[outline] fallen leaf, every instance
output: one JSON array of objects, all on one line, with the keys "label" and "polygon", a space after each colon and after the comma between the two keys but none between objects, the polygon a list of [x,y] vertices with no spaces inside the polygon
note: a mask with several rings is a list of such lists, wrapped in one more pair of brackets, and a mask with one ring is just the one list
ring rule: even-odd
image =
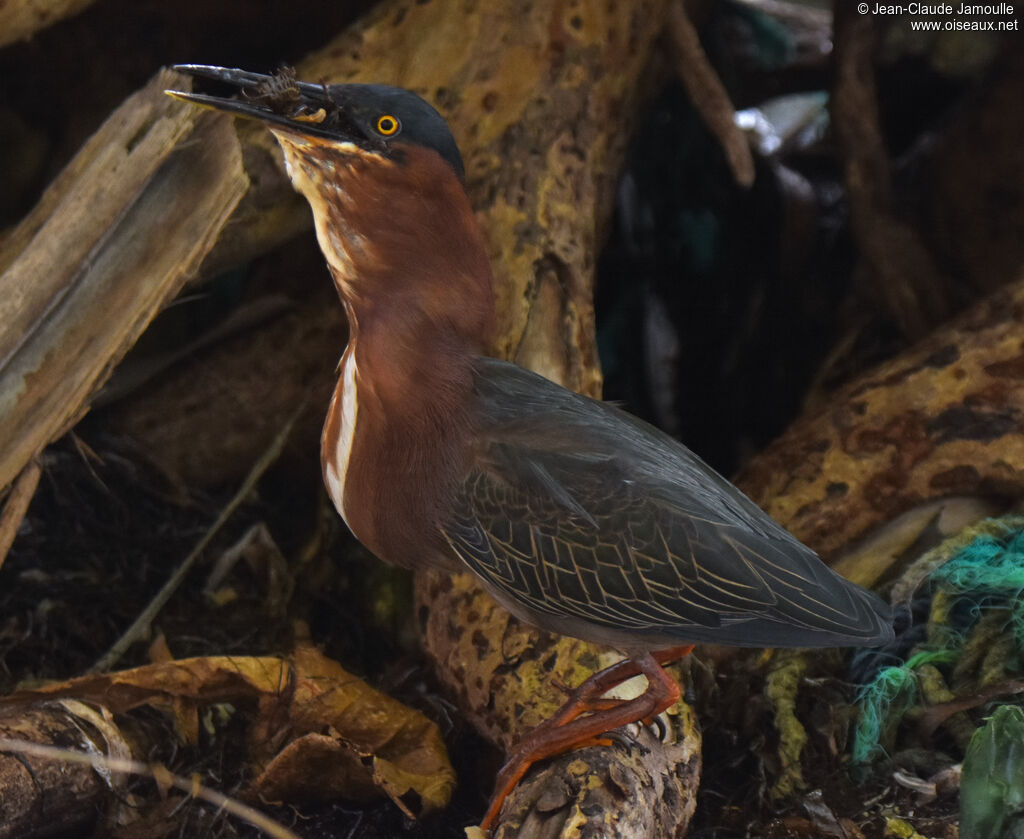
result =
[{"label": "fallen leaf", "polygon": [[[312,796],[311,784],[322,785],[323,792],[316,800],[334,798],[333,785],[345,782],[354,785],[353,776],[360,770],[364,780],[383,790],[410,817],[446,806],[454,787],[455,778],[437,727],[422,714],[373,689],[311,646],[296,649],[293,658],[295,683],[289,713],[292,741],[290,748],[270,757],[252,787],[262,796],[285,800],[288,788],[302,789],[303,798]],[[327,753],[339,765],[336,771],[326,770],[320,779],[305,766],[306,780],[297,777],[295,761],[321,761]],[[260,744],[270,741],[254,727],[252,741],[259,762]]]},{"label": "fallen leaf", "polygon": [[187,742],[197,741],[200,706],[256,699],[259,713],[249,733],[250,755],[257,776],[249,792],[268,800],[323,802],[343,797],[362,801],[383,792],[411,818],[447,805],[456,780],[437,726],[422,714],[377,691],[308,644],[297,648],[291,658],[263,657],[204,657],[162,662],[114,673],[91,675],[0,698],[0,709],[37,702],[41,698],[65,697],[93,703],[114,713],[123,713],[147,704],[170,714],[179,735]]}]

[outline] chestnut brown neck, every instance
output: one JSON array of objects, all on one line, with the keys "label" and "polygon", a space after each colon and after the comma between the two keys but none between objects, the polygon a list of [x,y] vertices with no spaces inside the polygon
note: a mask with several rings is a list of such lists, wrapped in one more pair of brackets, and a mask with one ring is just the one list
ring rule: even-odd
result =
[{"label": "chestnut brown neck", "polygon": [[450,166],[434,151],[413,145],[401,145],[398,160],[336,148],[328,141],[279,134],[293,182],[311,203],[319,242],[353,322],[352,327],[357,340],[375,340],[381,331],[392,346],[388,353],[396,362],[422,367],[434,346],[478,355],[488,345],[494,325],[493,276],[484,243],[462,184]]},{"label": "chestnut brown neck", "polygon": [[[463,469],[470,426],[471,363],[488,346],[494,322],[493,277],[484,244],[462,184],[447,163],[431,150],[408,146],[401,160],[357,157],[344,152],[310,145],[295,149],[283,142],[292,180],[312,204],[318,238],[350,318],[350,342],[346,354],[354,358],[358,414],[345,483],[345,518],[360,540],[385,559],[405,565],[407,552],[423,549],[425,535],[444,513]],[[326,183],[320,178],[326,155],[333,155],[328,168],[335,175]],[[324,457],[330,456],[331,416],[325,428]]]}]

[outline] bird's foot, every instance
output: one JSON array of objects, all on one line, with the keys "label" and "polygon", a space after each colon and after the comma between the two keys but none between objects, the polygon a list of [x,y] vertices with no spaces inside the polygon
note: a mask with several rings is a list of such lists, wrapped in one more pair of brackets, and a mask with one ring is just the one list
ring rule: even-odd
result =
[{"label": "bird's foot", "polygon": [[[569,693],[567,701],[555,715],[528,733],[511,751],[496,780],[495,791],[480,827],[489,831],[496,822],[505,800],[534,763],[583,746],[609,742],[603,734],[638,721],[656,718],[660,713],[678,701],[680,694],[679,686],[662,668],[661,664],[683,657],[692,650],[692,646],[644,654],[623,660],[591,676]],[[641,695],[631,699],[607,699],[604,694],[628,679],[641,674],[647,678],[648,688]]]}]

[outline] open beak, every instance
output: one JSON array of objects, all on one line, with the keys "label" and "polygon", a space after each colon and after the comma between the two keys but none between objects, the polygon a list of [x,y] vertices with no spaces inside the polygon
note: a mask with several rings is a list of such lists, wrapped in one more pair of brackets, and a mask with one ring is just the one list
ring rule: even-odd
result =
[{"label": "open beak", "polygon": [[240,97],[232,98],[166,89],[167,94],[182,101],[283,127],[303,136],[318,136],[341,141],[364,142],[368,139],[359,127],[329,95],[326,86],[297,81],[292,70],[285,69],[274,75],[267,75],[235,69],[204,65],[183,64],[172,67],[178,72],[228,85],[238,90]]}]

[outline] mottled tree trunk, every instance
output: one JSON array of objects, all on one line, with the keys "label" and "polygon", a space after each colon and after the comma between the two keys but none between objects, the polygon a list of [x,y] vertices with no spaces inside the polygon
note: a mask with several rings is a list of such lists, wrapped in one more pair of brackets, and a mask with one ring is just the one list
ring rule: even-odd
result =
[{"label": "mottled tree trunk", "polygon": [[1001,289],[901,355],[877,367],[840,389],[825,408],[804,416],[747,464],[738,478],[738,484],[788,530],[830,559],[875,529],[922,504],[958,495],[1008,502],[1024,495],[1024,293],[1024,280]]},{"label": "mottled tree trunk", "polygon": [[[76,831],[87,831],[108,802],[114,785],[108,782],[88,764],[64,763],[51,758],[3,752],[0,756],[0,839],[29,839]],[[95,720],[104,725],[100,713],[86,708],[86,718],[57,702],[51,702],[0,717],[0,738],[50,746],[58,742],[65,748],[96,754],[106,753],[113,748],[99,729],[94,729],[90,723]]]}]

